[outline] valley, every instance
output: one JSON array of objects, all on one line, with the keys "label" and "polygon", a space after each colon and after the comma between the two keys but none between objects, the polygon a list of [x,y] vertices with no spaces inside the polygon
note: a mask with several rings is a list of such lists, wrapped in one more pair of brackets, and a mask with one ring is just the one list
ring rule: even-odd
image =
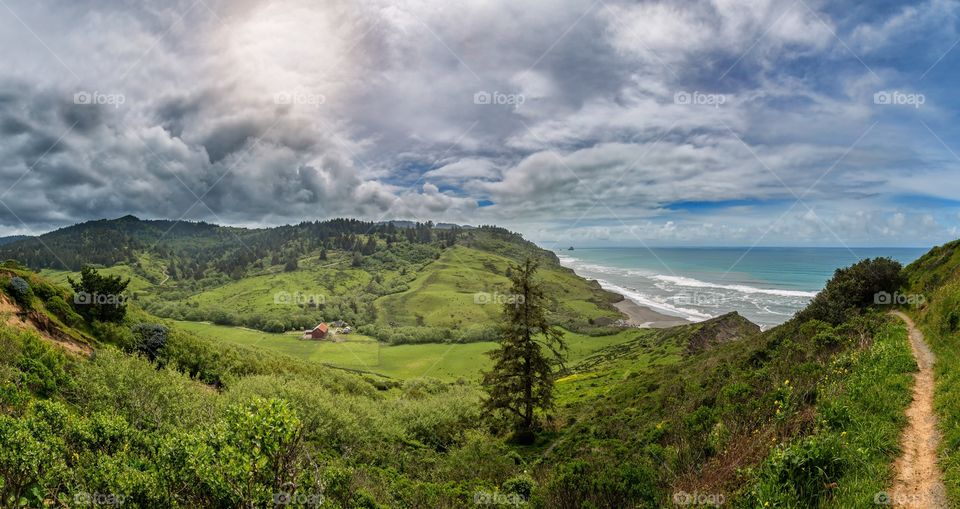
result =
[{"label": "valley", "polygon": [[[657,329],[627,327],[615,306],[620,297],[560,266],[555,256],[504,230],[490,227],[456,230],[417,225],[407,228],[339,221],[257,231],[188,224],[181,227],[123,218],[60,230],[42,239],[50,252],[36,251],[41,241],[27,238],[0,248],[6,257],[40,254],[5,263],[0,282],[9,302],[0,351],[0,442],[19,435],[21,444],[0,461],[0,467],[23,461],[30,447],[59,444],[36,457],[57,469],[31,471],[22,479],[45,486],[36,503],[58,497],[58,487],[90,482],[141,507],[231,505],[241,500],[269,500],[273,481],[248,467],[206,469],[195,458],[230,458],[238,466],[262,462],[243,429],[271,421],[262,431],[293,463],[268,463],[306,495],[321,495],[336,507],[456,507],[490,493],[515,496],[534,507],[659,507],[700,494],[737,507],[866,507],[891,488],[916,367],[904,325],[874,303],[874,293],[923,286],[937,289],[960,270],[953,245],[933,264],[928,255],[904,270],[893,260],[864,260],[837,273],[806,309],[784,324],[764,331],[733,311],[705,321]],[[532,440],[517,439],[508,415],[489,409],[487,380],[517,301],[518,270],[529,259],[539,260],[536,283],[549,325],[563,342],[562,364],[551,365],[552,401],[537,412]],[[80,284],[125,285],[125,317],[118,321],[95,318],[76,296]],[[99,248],[96,259],[112,263],[83,270],[49,266],[75,243],[87,245],[98,235],[121,240]],[[98,429],[110,421],[115,445],[77,438],[83,429]],[[318,322],[341,322],[320,340],[302,336]],[[150,250],[164,227],[174,233],[163,249]],[[65,434],[39,425],[54,411]],[[191,443],[177,455],[155,443]],[[22,494],[26,485],[9,476],[3,485]],[[928,332],[945,363],[955,358]],[[927,309],[918,326],[945,312]],[[71,338],[79,347],[66,350],[57,338]],[[938,391],[938,412],[952,408]],[[944,468],[948,495],[955,470]],[[99,474],[103,460],[120,470]]]}]

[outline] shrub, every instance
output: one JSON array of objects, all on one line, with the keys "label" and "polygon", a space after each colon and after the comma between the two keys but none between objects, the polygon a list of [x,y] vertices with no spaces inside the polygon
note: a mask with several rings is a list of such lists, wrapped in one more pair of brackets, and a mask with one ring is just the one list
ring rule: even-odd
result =
[{"label": "shrub", "polygon": [[94,322],[92,325],[94,336],[98,338],[102,342],[116,346],[126,351],[132,351],[135,347],[135,341],[131,329],[121,324],[106,322]]},{"label": "shrub", "polygon": [[247,504],[263,505],[274,501],[277,493],[293,492],[295,487],[309,486],[301,474],[302,425],[295,413],[284,401],[274,400],[257,400],[249,404],[230,406],[224,418],[212,427],[184,436],[184,445],[168,452],[175,462],[185,464],[185,482],[197,491],[197,500],[207,500],[199,505],[222,507],[237,507]]},{"label": "shrub", "polygon": [[842,457],[843,446],[838,435],[833,433],[821,433],[804,439],[779,449],[762,465],[759,485],[755,492],[758,504],[780,507],[792,507],[798,505],[804,507],[817,507],[828,491],[827,486],[839,479],[848,465],[846,459]]},{"label": "shrub", "polygon": [[27,415],[17,418],[0,414],[0,472],[3,472],[3,482],[0,486],[0,507],[20,507],[26,505],[33,507],[43,507],[43,492],[33,488],[45,484],[51,474],[65,468],[63,460],[65,445],[63,440],[57,433],[66,420],[66,408],[60,403],[40,401],[30,408]]},{"label": "shrub", "polygon": [[10,280],[8,287],[9,292],[20,305],[26,309],[30,309],[31,307],[33,296],[33,292],[28,282],[24,279],[18,276],[14,276]]},{"label": "shrub", "polygon": [[395,327],[388,327],[373,325],[365,325],[358,328],[360,333],[374,337],[378,340],[393,344],[445,343],[450,342],[454,339],[452,331],[448,329],[436,327],[417,327],[413,326]]},{"label": "shrub", "polygon": [[554,507],[562,509],[588,507],[657,507],[656,476],[651,465],[647,461],[621,465],[603,464],[592,465],[583,460],[575,460],[558,467],[555,477],[551,479],[544,491],[542,500],[538,494],[535,502],[541,502],[547,507]]},{"label": "shrub", "polygon": [[49,396],[54,394],[61,388],[70,382],[66,369],[67,359],[62,351],[41,339],[34,332],[4,327],[0,327],[0,365],[6,364],[13,367],[18,373],[12,372],[24,387],[34,394],[42,396]]},{"label": "shrub", "polygon": [[532,477],[527,474],[522,474],[513,477],[504,482],[502,486],[502,491],[509,493],[517,494],[525,500],[529,500],[536,484]]},{"label": "shrub", "polygon": [[132,331],[134,339],[134,350],[145,355],[152,361],[156,359],[159,353],[165,347],[168,337],[168,328],[160,324],[148,323],[140,323],[132,326]]},{"label": "shrub", "polygon": [[512,474],[516,473],[522,460],[518,456],[502,439],[490,435],[484,431],[474,430],[469,430],[464,433],[463,443],[457,447],[453,448],[443,455],[439,470],[443,478],[462,479],[484,479],[495,483],[506,482]]},{"label": "shrub", "polygon": [[71,327],[77,327],[83,323],[83,317],[78,314],[60,295],[54,295],[47,300],[46,305],[48,309],[58,317],[67,325]]},{"label": "shrub", "polygon": [[42,278],[35,275],[31,275],[29,282],[34,294],[41,299],[45,301],[56,295],[59,295],[62,291],[58,288]]},{"label": "shrub", "polygon": [[265,332],[280,333],[285,332],[286,328],[284,324],[278,320],[270,320],[264,327]]},{"label": "shrub", "polygon": [[129,279],[124,280],[119,276],[102,275],[90,266],[85,266],[81,272],[81,278],[79,282],[68,278],[69,283],[75,292],[75,302],[79,305],[78,309],[79,313],[89,320],[97,320],[107,322],[121,322],[126,313],[126,305],[124,293],[130,281]]},{"label": "shrub", "polygon": [[852,310],[862,310],[874,304],[877,295],[882,292],[893,293],[899,290],[906,282],[906,278],[902,275],[900,263],[888,258],[876,258],[863,260],[847,268],[838,269],[822,291],[818,293],[807,307],[797,315],[802,321],[816,319],[836,325],[842,323]]},{"label": "shrub", "polygon": [[123,417],[131,426],[139,430],[190,429],[202,423],[206,424],[212,411],[213,394],[206,391],[198,391],[194,381],[170,368],[160,369],[141,357],[126,355],[113,348],[97,349],[97,355],[89,361],[76,364],[73,371],[74,381],[71,390],[65,392],[66,400],[89,412],[104,412]]},{"label": "shrub", "polygon": [[17,260],[13,259],[7,259],[2,263],[2,267],[11,269],[24,270],[28,268],[20,264]]},{"label": "shrub", "polygon": [[209,320],[218,325],[225,325],[232,326],[237,324],[237,318],[232,314],[226,311],[217,309],[210,312],[209,316]]}]

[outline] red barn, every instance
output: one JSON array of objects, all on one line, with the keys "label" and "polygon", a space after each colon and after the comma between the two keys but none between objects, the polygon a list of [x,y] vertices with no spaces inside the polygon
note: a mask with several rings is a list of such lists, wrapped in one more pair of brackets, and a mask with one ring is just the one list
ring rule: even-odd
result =
[{"label": "red barn", "polygon": [[329,329],[328,325],[325,323],[321,323],[304,335],[306,337],[317,340],[324,339],[327,337]]}]

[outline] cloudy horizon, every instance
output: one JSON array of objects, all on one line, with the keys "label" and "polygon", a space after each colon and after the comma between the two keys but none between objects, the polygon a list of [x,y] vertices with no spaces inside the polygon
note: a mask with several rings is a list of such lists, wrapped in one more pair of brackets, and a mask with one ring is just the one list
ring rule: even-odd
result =
[{"label": "cloudy horizon", "polygon": [[361,0],[350,2],[184,0],[158,5],[133,0],[112,2],[0,0],[0,134],[0,235],[36,234],[85,220],[135,215],[147,219],[178,219],[244,226],[266,226],[343,217],[502,225],[539,242],[563,245],[706,245],[929,246],[960,238],[960,164],[954,83],[960,68],[960,1],[878,2],[753,1],[625,2],[611,0],[513,3]]}]

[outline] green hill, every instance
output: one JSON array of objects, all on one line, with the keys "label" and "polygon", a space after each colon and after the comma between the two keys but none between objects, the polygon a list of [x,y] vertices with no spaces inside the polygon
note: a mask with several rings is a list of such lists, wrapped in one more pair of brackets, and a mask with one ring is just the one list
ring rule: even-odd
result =
[{"label": "green hill", "polygon": [[941,443],[941,466],[944,471],[945,483],[950,500],[955,506],[960,505],[960,432],[960,241],[955,241],[935,248],[904,269],[908,284],[903,292],[920,304],[908,310],[914,317],[937,358],[935,369],[936,383],[935,404],[943,437]]},{"label": "green hill", "polygon": [[[103,270],[132,278],[130,308],[122,324],[78,321],[70,289],[57,284],[73,272],[44,268],[43,276],[9,263],[0,280],[7,317],[0,325],[0,506],[83,506],[76,494],[122,496],[124,507],[209,507],[270,506],[282,491],[332,507],[462,507],[484,501],[525,500],[530,507],[660,507],[698,502],[736,507],[872,507],[875,494],[889,487],[915,368],[903,325],[863,297],[876,291],[925,291],[926,303],[914,312],[940,356],[938,406],[945,432],[944,454],[950,487],[956,489],[956,395],[958,263],[956,243],[934,250],[898,275],[889,262],[868,261],[838,272],[815,307],[766,332],[735,314],[670,329],[646,330],[610,328],[612,296],[558,265],[554,256],[499,228],[415,228],[333,233],[333,224],[232,231],[239,236],[280,238],[255,259],[229,253],[231,232],[211,225],[192,225],[164,250],[143,248],[163,225],[126,218],[116,221],[132,251]],[[566,369],[557,373],[557,400],[532,446],[512,444],[502,423],[483,411],[478,373],[489,365],[484,327],[496,327],[504,300],[508,265],[526,255],[539,258],[553,322],[564,327],[570,347]],[[389,342],[362,333],[343,343],[310,343],[289,335],[238,327],[255,317],[261,321],[346,317]],[[280,290],[292,295],[323,295],[314,304],[273,300]],[[208,243],[227,250],[203,254],[196,272],[188,253]],[[315,243],[304,231],[328,231],[328,237]],[[219,324],[199,321],[217,311]],[[24,253],[29,239],[10,245]],[[63,239],[85,234],[67,229]],[[103,259],[127,251],[108,249]]]},{"label": "green hill", "polygon": [[222,325],[238,325],[270,332],[310,328],[320,321],[342,320],[364,328],[367,334],[389,342],[459,342],[493,340],[506,290],[509,267],[530,255],[542,261],[541,275],[553,295],[553,321],[569,330],[594,334],[613,333],[606,326],[621,316],[610,304],[620,298],[560,266],[556,256],[508,231],[496,227],[460,228],[417,223],[402,227],[349,220],[338,220],[265,229],[228,228],[202,223],[140,220],[130,216],[114,220],[92,221],[0,247],[0,257],[14,258],[42,271],[48,277],[62,283],[82,265],[92,264],[131,279],[130,289],[141,307],[156,315],[178,320],[209,321]]}]

